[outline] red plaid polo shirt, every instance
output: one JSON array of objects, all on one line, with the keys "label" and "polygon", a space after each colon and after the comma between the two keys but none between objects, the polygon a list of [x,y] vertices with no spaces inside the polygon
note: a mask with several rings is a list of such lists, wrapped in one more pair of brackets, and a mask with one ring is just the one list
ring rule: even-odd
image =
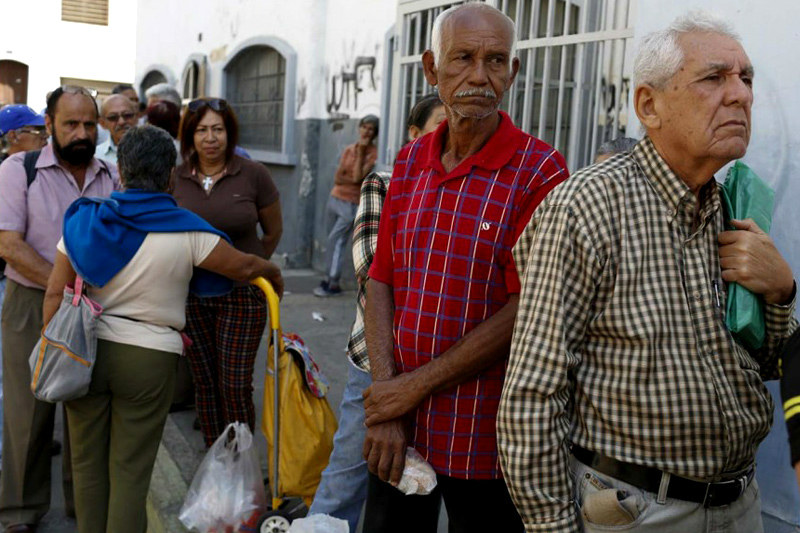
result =
[{"label": "red plaid polo shirt", "polygon": [[[521,290],[511,251],[537,205],[553,187],[569,176],[563,157],[550,146],[516,128],[507,114],[501,112],[501,125],[481,150],[446,174],[439,159],[449,130],[446,121],[433,133],[405,146],[398,155],[381,218],[376,252],[369,276],[392,287],[395,307],[394,326],[394,355],[398,372],[410,372],[448,350],[457,341],[504,306],[511,295]],[[412,416],[412,444],[440,474],[463,479],[492,479],[501,477],[496,448],[495,421],[507,363],[503,360],[461,385],[427,398]]]}]

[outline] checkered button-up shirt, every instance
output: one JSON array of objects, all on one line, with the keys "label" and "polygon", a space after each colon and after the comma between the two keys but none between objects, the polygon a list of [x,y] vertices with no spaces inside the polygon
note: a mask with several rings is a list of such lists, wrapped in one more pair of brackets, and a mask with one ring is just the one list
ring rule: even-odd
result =
[{"label": "checkered button-up shirt", "polygon": [[767,340],[763,349],[752,354],[733,340],[724,323],[726,287],[721,278],[717,239],[724,226],[719,191],[714,179],[702,189],[699,200],[660,157],[649,139],[644,139],[634,150],[582,171],[551,193],[535,214],[513,253],[524,276],[506,384],[498,418],[498,439],[505,478],[528,531],[578,532],[568,468],[568,441],[617,460],[656,468],[681,476],[710,480],[752,464],[757,446],[770,429],[773,404],[761,377],[774,377],[778,349],[797,325],[792,316],[793,306],[766,305]]},{"label": "checkered button-up shirt", "polygon": [[[445,172],[440,161],[448,130],[445,122],[433,133],[405,147],[398,156],[380,224],[378,246],[369,277],[392,286],[395,307],[394,324],[394,355],[398,372],[410,372],[437,357],[507,304],[510,295],[519,292],[519,281],[510,251],[540,200],[567,175],[564,159],[552,147],[518,130],[504,113],[498,128],[482,149],[450,172]],[[412,415],[412,443],[439,474],[465,479],[490,479],[500,477],[496,448],[495,419],[507,363],[503,359],[463,384],[427,398]]]},{"label": "checkered button-up shirt", "polygon": [[390,174],[385,172],[373,172],[364,179],[361,189],[359,206],[354,221],[353,246],[353,257],[355,272],[358,284],[356,315],[348,344],[348,357],[355,366],[366,372],[370,371],[365,335],[364,320],[364,314],[366,299],[366,285],[369,278],[368,274],[374,255],[378,237],[379,220],[388,188]]}]

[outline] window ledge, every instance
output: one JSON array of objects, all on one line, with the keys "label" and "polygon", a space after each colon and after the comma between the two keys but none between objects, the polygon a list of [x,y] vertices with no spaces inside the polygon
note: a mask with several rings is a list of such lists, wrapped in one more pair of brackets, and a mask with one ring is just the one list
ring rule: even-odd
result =
[{"label": "window ledge", "polygon": [[297,155],[254,148],[245,145],[241,146],[249,153],[253,160],[264,163],[287,166],[293,166],[297,165],[298,159]]}]

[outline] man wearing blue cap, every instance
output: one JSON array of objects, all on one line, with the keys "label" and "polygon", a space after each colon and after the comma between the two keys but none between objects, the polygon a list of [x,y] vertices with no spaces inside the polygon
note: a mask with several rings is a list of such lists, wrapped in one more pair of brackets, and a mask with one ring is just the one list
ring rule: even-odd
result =
[{"label": "man wearing blue cap", "polygon": [[28,106],[21,104],[7,105],[0,110],[0,139],[2,139],[3,152],[0,156],[0,162],[12,154],[25,151],[41,149],[47,142],[47,133],[45,127],[45,119]]}]

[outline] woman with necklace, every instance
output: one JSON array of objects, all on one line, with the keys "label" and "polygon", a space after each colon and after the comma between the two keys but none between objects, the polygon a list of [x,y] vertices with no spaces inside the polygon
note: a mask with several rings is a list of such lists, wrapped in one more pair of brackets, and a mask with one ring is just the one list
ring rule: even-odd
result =
[{"label": "woman with necklace", "polygon": [[[200,98],[188,103],[181,126],[181,154],[184,162],[176,171],[174,195],[179,205],[194,212],[230,237],[236,249],[268,259],[275,250],[282,232],[281,212],[278,192],[265,166],[238,156],[234,152],[238,138],[238,124],[234,113],[225,100],[214,98]],[[188,300],[186,332],[193,342],[188,354],[195,387],[195,405],[207,447],[213,444],[229,422],[246,422],[253,430],[255,423],[252,377],[257,350],[266,323],[267,313],[264,295],[259,289],[240,282],[229,294],[203,298],[190,296]],[[262,238],[256,233],[259,226],[263,232]]]}]

